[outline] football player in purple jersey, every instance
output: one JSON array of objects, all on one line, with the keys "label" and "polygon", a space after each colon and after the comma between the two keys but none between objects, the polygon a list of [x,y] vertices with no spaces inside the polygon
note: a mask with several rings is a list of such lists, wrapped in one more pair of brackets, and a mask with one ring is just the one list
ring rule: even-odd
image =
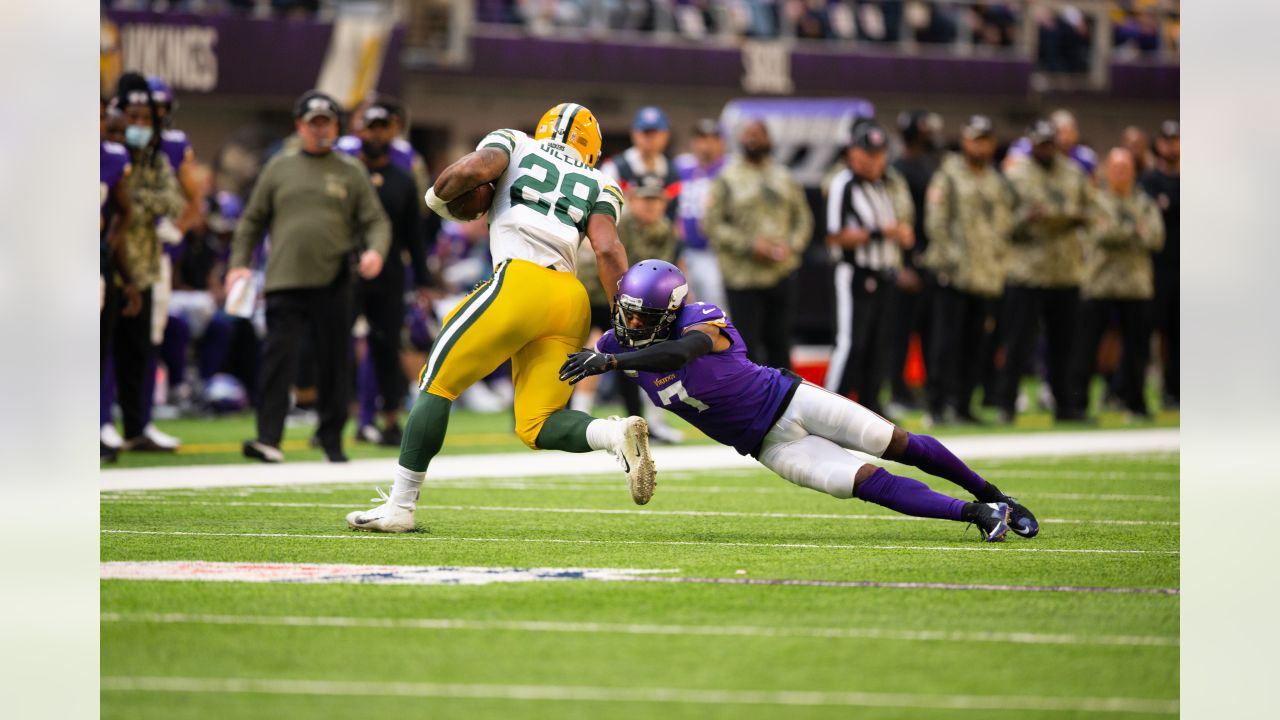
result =
[{"label": "football player in purple jersey", "polygon": [[[600,338],[595,350],[571,354],[560,370],[560,379],[571,383],[614,369],[622,370],[650,396],[654,403],[672,411],[715,440],[748,455],[791,482],[841,498],[857,497],[908,515],[975,523],[987,541],[1001,541],[1009,529],[1025,537],[1034,537],[1040,529],[1033,513],[981,477],[933,437],[908,433],[857,403],[803,381],[792,372],[757,365],[749,360],[742,338],[721,308],[705,303],[686,303],[688,282],[675,265],[648,259],[633,266],[620,280],[613,317],[613,329]],[[913,466],[963,487],[979,501],[968,502],[935,492],[917,480],[892,474],[877,465],[865,463],[846,449]]]}]

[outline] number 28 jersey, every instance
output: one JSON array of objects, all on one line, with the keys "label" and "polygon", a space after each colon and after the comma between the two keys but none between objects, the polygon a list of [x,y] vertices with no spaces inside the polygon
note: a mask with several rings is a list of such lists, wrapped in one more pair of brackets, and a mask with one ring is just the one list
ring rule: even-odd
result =
[{"label": "number 28 jersey", "polygon": [[[760,444],[789,402],[800,380],[792,373],[756,364],[749,360],[743,339],[721,309],[714,305],[702,302],[689,304],[682,308],[673,326],[672,338],[682,336],[689,327],[700,324],[715,325],[732,343],[725,351],[704,354],[677,371],[670,372],[626,371],[627,376],[643,389],[655,405],[673,412],[717,442],[734,447],[742,455],[753,455],[758,452]],[[635,350],[621,346],[611,329],[597,341],[597,351],[612,354],[622,354]]]},{"label": "number 28 jersey", "polygon": [[586,232],[588,220],[593,214],[605,214],[617,221],[623,204],[622,191],[603,174],[580,160],[575,150],[551,140],[535,140],[519,130],[500,129],[488,134],[476,148],[494,147],[508,153],[510,161],[506,170],[495,182],[496,194],[489,210],[491,255],[495,265],[506,259],[520,259],[568,273],[576,272],[576,252]]}]

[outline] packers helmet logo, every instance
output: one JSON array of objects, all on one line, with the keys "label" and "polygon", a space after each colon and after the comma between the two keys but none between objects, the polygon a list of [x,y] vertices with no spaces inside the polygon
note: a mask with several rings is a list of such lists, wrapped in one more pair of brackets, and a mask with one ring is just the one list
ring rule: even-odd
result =
[{"label": "packers helmet logo", "polygon": [[562,103],[547,111],[538,122],[534,136],[536,140],[550,140],[564,144],[577,150],[586,164],[594,167],[599,159],[602,143],[602,136],[598,122],[589,109],[579,104],[571,103]]}]

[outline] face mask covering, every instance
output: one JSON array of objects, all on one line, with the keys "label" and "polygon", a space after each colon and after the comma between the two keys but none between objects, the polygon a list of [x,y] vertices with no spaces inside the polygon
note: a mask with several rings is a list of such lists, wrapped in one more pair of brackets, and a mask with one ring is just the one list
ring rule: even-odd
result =
[{"label": "face mask covering", "polygon": [[768,145],[745,145],[743,148],[744,155],[751,161],[758,161],[769,155],[772,148]]},{"label": "face mask covering", "polygon": [[130,147],[137,149],[141,149],[146,147],[150,143],[153,136],[153,128],[149,127],[129,125],[125,130],[125,143]]},{"label": "face mask covering", "polygon": [[385,143],[377,143],[366,141],[362,143],[362,151],[366,157],[376,160],[385,156],[388,152],[389,148],[389,144]]}]

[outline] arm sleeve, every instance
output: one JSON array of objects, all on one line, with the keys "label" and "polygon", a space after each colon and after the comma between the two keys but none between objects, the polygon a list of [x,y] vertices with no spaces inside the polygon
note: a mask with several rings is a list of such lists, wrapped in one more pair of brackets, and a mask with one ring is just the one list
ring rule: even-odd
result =
[{"label": "arm sleeve", "polygon": [[1166,233],[1163,218],[1156,203],[1143,195],[1140,202],[1143,212],[1141,240],[1144,248],[1153,252],[1159,252],[1165,247]]},{"label": "arm sleeve", "polygon": [[848,170],[838,173],[833,179],[827,195],[826,230],[826,235],[836,235],[844,230],[844,203],[848,190],[848,186],[852,179],[852,175]]},{"label": "arm sleeve", "polygon": [[935,270],[951,270],[955,263],[953,256],[959,248],[958,239],[952,236],[951,229],[953,224],[955,195],[954,182],[950,177],[942,172],[938,172],[933,177],[926,192],[926,199],[924,211],[925,230],[929,238],[929,245],[925,252],[926,265]]},{"label": "arm sleeve", "polygon": [[377,252],[385,259],[389,253],[391,237],[391,225],[385,211],[367,174],[360,172],[353,182],[356,194],[355,218],[357,230],[365,239],[368,248]]},{"label": "arm sleeve", "polygon": [[712,351],[715,341],[708,335],[702,332],[695,331],[684,334],[679,338],[657,343],[633,352],[616,355],[616,368],[622,370],[655,371],[659,372],[675,370],[683,367],[693,360]]},{"label": "arm sleeve", "polygon": [[410,255],[414,286],[420,288],[430,286],[430,277],[426,262],[427,249],[426,222],[419,211],[417,187],[415,183],[410,183],[406,188],[406,196],[403,203],[401,227],[403,235],[401,239],[403,247],[407,248]]},{"label": "arm sleeve", "polygon": [[803,188],[795,180],[790,180],[792,202],[791,207],[792,221],[791,230],[788,240],[792,250],[797,254],[802,253],[809,245],[813,232],[814,220],[813,213],[807,201]]},{"label": "arm sleeve", "polygon": [[232,250],[229,267],[233,268],[249,266],[253,250],[261,241],[271,221],[275,170],[277,164],[274,159],[265,167],[253,189],[248,203],[237,225],[232,244]]},{"label": "arm sleeve", "polygon": [[492,132],[485,136],[476,147],[476,151],[487,147],[493,147],[504,151],[510,156],[514,153],[521,136],[524,133],[509,129],[500,129]]},{"label": "arm sleeve", "polygon": [[726,253],[739,256],[749,256],[754,237],[734,227],[731,220],[731,198],[727,179],[722,175],[713,182],[706,211],[702,220],[702,227],[716,253]]},{"label": "arm sleeve", "polygon": [[605,184],[603,189],[598,196],[589,214],[604,214],[610,216],[616,221],[620,218],[622,208],[625,203],[623,193],[617,185],[613,183]]}]

